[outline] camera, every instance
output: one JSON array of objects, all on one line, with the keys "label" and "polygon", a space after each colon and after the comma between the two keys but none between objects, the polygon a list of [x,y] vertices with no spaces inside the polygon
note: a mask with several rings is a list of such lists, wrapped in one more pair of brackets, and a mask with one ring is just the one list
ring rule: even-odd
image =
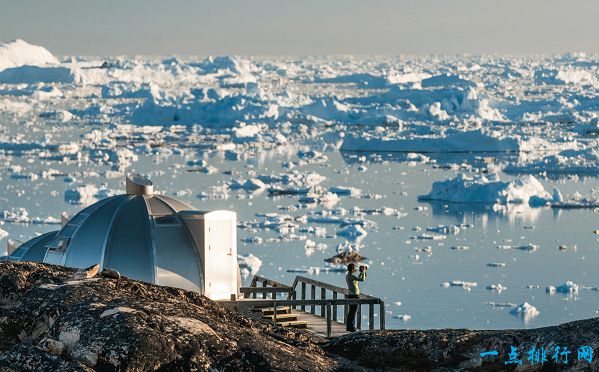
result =
[{"label": "camera", "polygon": [[367,270],[367,266],[361,265],[359,268],[360,271],[365,271]]}]

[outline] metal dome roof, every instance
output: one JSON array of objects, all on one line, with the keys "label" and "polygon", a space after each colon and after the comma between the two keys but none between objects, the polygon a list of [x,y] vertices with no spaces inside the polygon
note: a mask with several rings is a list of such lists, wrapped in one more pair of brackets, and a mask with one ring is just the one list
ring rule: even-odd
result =
[{"label": "metal dome roof", "polygon": [[[136,176],[127,178],[127,194],[114,196],[101,200],[79,212],[64,225],[60,231],[50,232],[34,238],[18,247],[10,256],[10,260],[35,261],[80,268],[84,268],[98,263],[103,268],[110,268],[118,271],[125,276],[156,284],[177,287],[204,293],[203,247],[199,246],[206,244],[202,235],[199,239],[190,229],[190,225],[184,220],[190,213],[201,218],[208,212],[195,211],[190,205],[166,196],[152,194],[152,183]],[[224,212],[210,212],[218,216]]]}]

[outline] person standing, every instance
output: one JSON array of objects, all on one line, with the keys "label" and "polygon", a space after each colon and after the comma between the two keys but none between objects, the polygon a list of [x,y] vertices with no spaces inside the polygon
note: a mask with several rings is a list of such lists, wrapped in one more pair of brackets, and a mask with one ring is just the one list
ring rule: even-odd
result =
[{"label": "person standing", "polygon": [[[347,298],[360,298],[360,292],[358,282],[363,282],[366,278],[366,266],[359,266],[359,272],[360,272],[358,276],[354,275],[356,268],[354,263],[350,263],[347,268],[346,281],[348,288],[348,294]],[[349,332],[356,332],[355,324],[355,320],[357,311],[359,304],[351,304],[347,315],[346,326],[346,330]]]}]

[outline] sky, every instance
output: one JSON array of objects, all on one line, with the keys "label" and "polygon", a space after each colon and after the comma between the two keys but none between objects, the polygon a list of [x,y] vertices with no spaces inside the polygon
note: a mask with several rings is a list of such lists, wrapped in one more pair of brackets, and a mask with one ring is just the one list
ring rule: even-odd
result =
[{"label": "sky", "polygon": [[427,54],[544,54],[570,52],[599,52],[599,0],[295,0],[100,0],[1,0],[0,5],[0,42],[19,38],[45,47],[56,55],[207,55],[224,54],[247,55],[328,55],[349,54],[372,55]]}]

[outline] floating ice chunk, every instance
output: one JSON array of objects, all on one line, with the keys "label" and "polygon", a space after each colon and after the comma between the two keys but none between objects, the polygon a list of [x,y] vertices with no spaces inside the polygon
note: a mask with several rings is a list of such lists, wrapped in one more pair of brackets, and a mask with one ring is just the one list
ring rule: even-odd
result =
[{"label": "floating ice chunk", "polygon": [[36,217],[30,217],[27,209],[21,207],[19,208],[12,208],[9,210],[3,210],[1,215],[4,222],[17,223],[21,223],[44,224],[60,224],[61,220],[57,218],[49,217],[44,218]]},{"label": "floating ice chunk", "polygon": [[456,235],[461,231],[459,226],[453,225],[437,225],[439,226],[427,227],[427,231],[443,234],[450,235]]},{"label": "floating ice chunk", "polygon": [[567,281],[567,282],[559,286],[555,287],[556,292],[560,293],[573,294],[577,294],[579,290],[579,285],[571,281]]},{"label": "floating ice chunk", "polygon": [[336,235],[348,238],[353,238],[364,237],[367,235],[367,231],[361,226],[357,224],[347,226],[344,230],[338,231]]},{"label": "floating ice chunk", "polygon": [[413,238],[420,240],[443,240],[447,238],[446,236],[442,235],[441,235],[422,234],[415,237]]},{"label": "floating ice chunk", "polygon": [[524,246],[520,246],[516,247],[517,249],[522,250],[529,252],[534,252],[539,249],[539,245],[531,243],[529,244]]},{"label": "floating ice chunk", "polygon": [[363,192],[359,189],[354,187],[337,186],[335,187],[330,187],[329,191],[338,195],[354,197],[360,197],[362,193]]},{"label": "floating ice chunk", "polygon": [[506,265],[506,263],[493,262],[491,263],[487,263],[487,266],[492,267],[505,267]]},{"label": "floating ice chunk", "polygon": [[262,129],[260,125],[244,125],[233,129],[234,136],[239,139],[244,138],[256,138],[258,134],[262,133]]},{"label": "floating ice chunk", "polygon": [[199,171],[205,174],[213,174],[218,173],[219,169],[215,167],[210,165],[209,166],[203,167],[201,167]]},{"label": "floating ice chunk", "polygon": [[80,147],[77,143],[71,142],[72,143],[62,144],[57,147],[57,151],[62,154],[75,154],[80,151]]},{"label": "floating ice chunk", "polygon": [[263,182],[258,179],[254,178],[250,179],[249,179],[244,182],[240,181],[235,181],[230,185],[231,189],[235,190],[238,189],[242,189],[252,191],[259,190],[263,190],[267,187],[266,186]]},{"label": "floating ice chunk", "polygon": [[554,286],[547,286],[545,290],[547,293],[551,294],[555,294],[556,292],[556,287]]},{"label": "floating ice chunk", "polygon": [[9,234],[8,232],[2,229],[0,229],[0,240],[8,236]]},{"label": "floating ice chunk", "polygon": [[479,284],[475,282],[470,282],[458,280],[452,280],[454,281],[446,282],[442,283],[441,286],[446,287],[454,286],[457,287],[470,288],[475,287]]},{"label": "floating ice chunk", "polygon": [[262,244],[264,239],[258,236],[253,236],[255,237],[249,237],[241,240],[243,241],[243,242],[255,244]]},{"label": "floating ice chunk", "polygon": [[489,290],[500,292],[501,292],[507,289],[507,287],[506,287],[501,284],[492,284],[488,286],[487,285],[486,289]]},{"label": "floating ice chunk", "polygon": [[531,319],[536,317],[541,313],[535,307],[526,302],[524,302],[524,303],[518,306],[511,310],[510,309],[510,314],[516,315],[521,317],[526,321],[533,320]]},{"label": "floating ice chunk", "polygon": [[397,319],[403,321],[408,321],[412,318],[411,315],[405,314],[401,314],[403,315],[396,315],[392,317],[395,319]]},{"label": "floating ice chunk", "polygon": [[436,200],[457,203],[468,203],[507,204],[511,203],[516,204],[530,204],[536,206],[540,204],[545,204],[552,200],[551,195],[545,191],[544,187],[537,179],[530,175],[507,182],[500,181],[498,175],[494,174],[486,176],[478,175],[471,177],[461,173],[456,178],[434,182],[430,194],[419,196],[419,200]]},{"label": "floating ice chunk", "polygon": [[514,307],[517,305],[513,303],[500,303],[492,302],[488,301],[490,302],[484,302],[484,304],[495,307]]},{"label": "floating ice chunk", "polygon": [[238,254],[238,262],[242,276],[246,278],[251,274],[255,274],[261,269],[262,262],[259,258],[250,253],[245,254]]},{"label": "floating ice chunk", "polygon": [[94,185],[89,184],[87,185],[79,186],[71,189],[67,189],[64,194],[65,201],[74,204],[80,204],[89,205],[93,203],[97,200],[96,196],[100,190]]}]

